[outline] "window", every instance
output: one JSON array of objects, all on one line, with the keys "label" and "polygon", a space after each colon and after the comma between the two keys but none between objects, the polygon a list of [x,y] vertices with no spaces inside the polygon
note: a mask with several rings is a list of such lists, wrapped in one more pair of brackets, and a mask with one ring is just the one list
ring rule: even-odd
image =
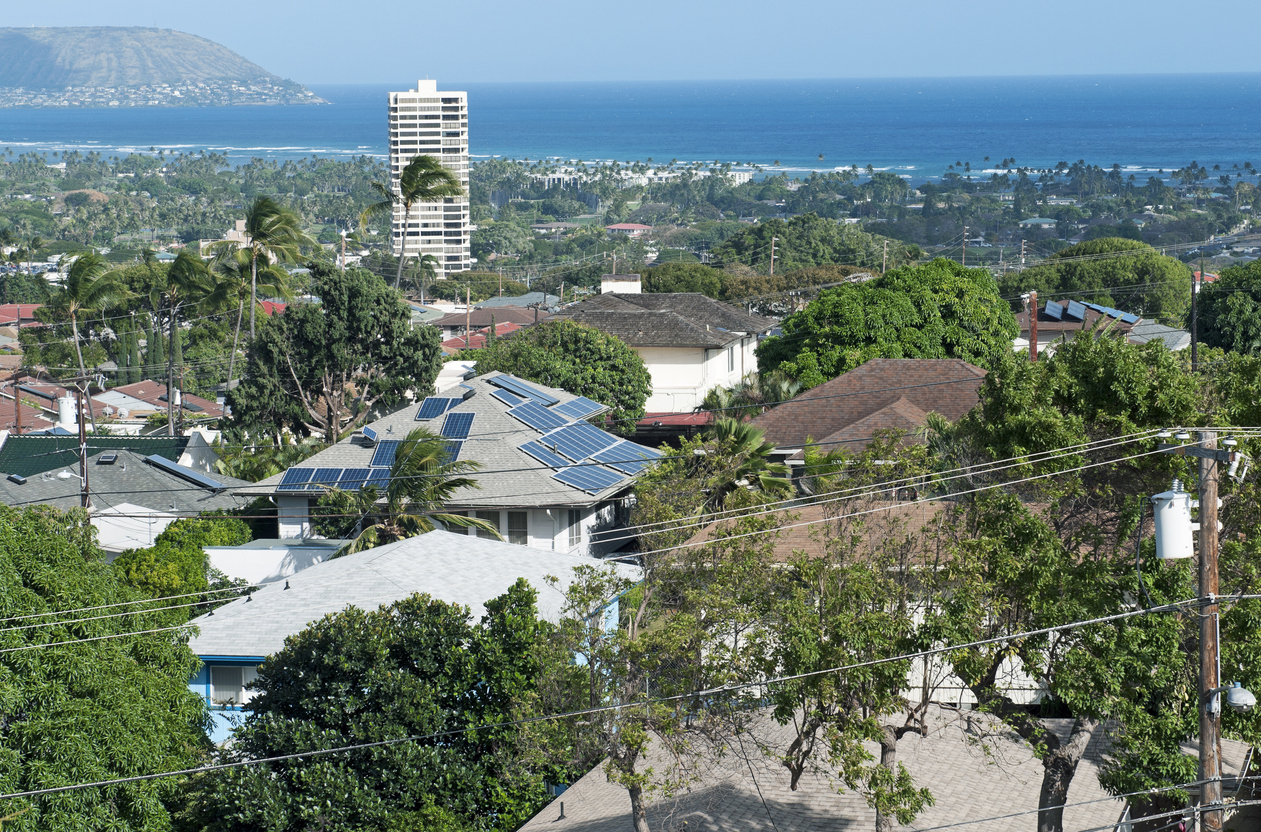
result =
[{"label": "window", "polygon": [[[475,518],[485,520],[497,529],[499,528],[499,511],[486,511],[480,510],[475,512]],[[483,529],[476,529],[476,533],[479,538],[488,539],[496,539],[495,535]]]},{"label": "window", "polygon": [[253,692],[245,689],[245,685],[255,680],[257,676],[256,667],[224,666],[210,666],[211,700],[213,704],[222,706],[241,705],[251,700]]},{"label": "window", "polygon": [[581,545],[582,539],[582,529],[581,525],[582,517],[582,511],[579,509],[568,509],[568,540],[569,548],[573,549]]},{"label": "window", "polygon": [[507,516],[507,538],[510,543],[521,545],[528,545],[528,512],[522,511],[508,511]]},{"label": "window", "polygon": [[735,368],[735,351],[733,347],[729,347],[727,351],[728,353],[728,372],[734,372]]}]

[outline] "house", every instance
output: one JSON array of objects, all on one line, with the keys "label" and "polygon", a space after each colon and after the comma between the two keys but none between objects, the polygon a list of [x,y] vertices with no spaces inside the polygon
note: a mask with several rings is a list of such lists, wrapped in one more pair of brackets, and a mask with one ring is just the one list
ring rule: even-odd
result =
[{"label": "house", "polygon": [[[260,588],[192,621],[200,630],[188,645],[204,664],[189,684],[212,707],[212,740],[222,743],[230,731],[231,721],[253,694],[245,686],[255,678],[257,665],[282,648],[287,637],[296,634],[312,622],[350,606],[370,610],[422,592],[444,602],[466,605],[475,621],[484,614],[484,603],[503,594],[522,577],[538,592],[537,606],[540,617],[556,623],[563,610],[564,592],[571,583],[574,567],[597,563],[574,553],[517,547],[504,542],[438,530],[373,549],[318,563]],[[637,568],[624,564],[605,564],[629,579],[638,576]],[[616,622],[617,600],[607,606],[605,615]]]},{"label": "house", "polygon": [[[81,476],[86,473],[92,524],[97,529],[100,547],[110,553],[152,545],[157,536],[176,519],[219,509],[240,510],[250,502],[238,489],[251,484],[245,481],[217,475],[211,478],[156,452],[147,456],[134,450],[120,449],[94,450],[88,456],[86,472],[80,468],[77,451],[69,462],[63,449],[53,451],[49,456],[58,460],[58,465],[38,473],[20,474],[8,469],[0,481],[0,503],[17,508],[45,505],[64,510],[81,506],[84,481]],[[16,438],[23,449],[30,450],[34,440],[59,441],[72,438],[77,446],[77,437],[24,437],[7,437],[6,450]],[[1,464],[20,469],[20,464],[5,459]],[[132,437],[103,437],[111,439],[136,439]],[[89,439],[90,449],[99,438]]]},{"label": "house", "polygon": [[248,581],[252,585],[262,585],[290,577],[296,573],[331,558],[348,541],[332,539],[294,539],[260,538],[235,546],[205,546],[210,566],[232,579]]},{"label": "house", "polygon": [[652,421],[661,415],[695,410],[713,388],[732,386],[757,368],[755,351],[759,341],[777,322],[697,293],[638,293],[633,283],[624,290],[606,292],[560,310],[553,317],[585,324],[625,341],[643,360],[652,378],[652,391],[646,405],[646,421]]},{"label": "house", "polygon": [[[648,827],[659,832],[803,832],[875,832],[875,813],[858,790],[838,787],[837,778],[822,767],[807,766],[795,790],[790,787],[790,772],[773,754],[786,750],[795,733],[763,715],[755,718],[746,735],[726,742],[720,751],[697,738],[689,755],[677,760],[665,754],[656,740],[650,746],[645,765],[651,765],[659,777],[677,763],[686,766],[690,776],[679,788],[649,793]],[[989,832],[1020,832],[1035,824],[1044,767],[1034,748],[989,714],[931,706],[926,714],[927,736],[909,733],[897,743],[897,759],[908,771],[916,787],[928,789],[935,800],[906,828],[929,830],[956,826]],[[633,828],[627,788],[611,781],[599,764],[521,827],[519,832],[624,832]],[[1066,829],[1113,829],[1126,806],[1104,791],[1097,780],[1108,742],[1102,727],[1095,732],[1068,791],[1063,823]],[[1067,741],[1072,719],[1047,719],[1047,726]],[[1237,775],[1245,754],[1233,747],[1227,769]],[[868,742],[866,750],[879,760],[879,746]]]},{"label": "house", "polygon": [[424,427],[451,440],[453,459],[478,463],[477,488],[460,489],[448,502],[445,510],[466,512],[495,524],[505,540],[530,547],[589,555],[607,554],[623,542],[611,533],[624,524],[628,511],[627,498],[635,480],[661,453],[615,437],[583,420],[602,416],[609,408],[597,402],[499,372],[465,380],[461,385],[375,421],[361,431],[280,474],[257,483],[243,493],[272,498],[277,505],[280,538],[312,537],[311,510],[327,486],[356,489],[366,483],[386,488],[397,448],[415,427]]},{"label": "house", "polygon": [[[160,382],[148,379],[138,382],[118,386],[94,396],[93,400],[113,409],[120,418],[132,418],[138,415],[143,417],[156,412],[165,413],[167,408],[167,390],[165,381]],[[184,419],[218,419],[224,415],[224,406],[199,396],[179,392],[179,403],[184,412]],[[121,416],[125,410],[128,416]]]},{"label": "house", "polygon": [[862,452],[878,431],[897,430],[909,432],[908,441],[923,441],[914,433],[927,423],[927,414],[935,411],[953,423],[977,405],[986,371],[960,359],[887,359],[877,357],[754,418],[751,423],[765,432],[765,438],[777,446],[776,455],[799,467],[804,461],[804,448],[809,445],[824,453],[840,447],[851,452]]},{"label": "house", "polygon": [[[463,350],[479,350],[485,348],[491,333],[491,327],[485,327],[468,334],[456,336],[442,341],[441,345],[443,353],[447,355],[453,354]],[[523,328],[519,325],[511,323],[494,324],[494,332],[496,337],[507,336]]]},{"label": "house", "polygon": [[611,234],[621,234],[633,238],[641,237],[653,230],[652,226],[633,223],[620,223],[606,226],[606,230]]},{"label": "house", "polygon": [[1056,227],[1057,222],[1055,219],[1042,217],[1033,217],[1021,221],[1017,224],[1022,228],[1027,228],[1052,229]]},{"label": "house", "polygon": [[[1100,327],[1111,333],[1128,338],[1133,327],[1142,321],[1141,317],[1097,304],[1068,300],[1064,301],[1049,301],[1037,311],[1037,348],[1039,355],[1046,351],[1053,351],[1057,345],[1071,341],[1079,332]],[[1025,309],[1015,315],[1021,331],[1019,337],[1027,346],[1031,340],[1030,311]]]},{"label": "house", "polygon": [[466,312],[455,312],[430,321],[430,325],[437,327],[441,330],[443,340],[463,335],[470,330],[476,331],[488,328],[493,324],[497,327],[507,324],[513,324],[518,327],[529,326],[548,317],[548,313],[519,306],[477,307]]},{"label": "house", "polygon": [[43,304],[0,304],[0,327],[18,327],[38,322],[35,316],[36,312],[41,308]]}]

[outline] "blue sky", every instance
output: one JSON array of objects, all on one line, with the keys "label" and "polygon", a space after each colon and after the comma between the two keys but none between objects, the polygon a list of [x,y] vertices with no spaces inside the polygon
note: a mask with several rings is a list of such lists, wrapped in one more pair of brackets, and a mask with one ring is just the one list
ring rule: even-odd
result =
[{"label": "blue sky", "polygon": [[211,4],[148,0],[49,0],[7,4],[3,26],[132,25],[174,28],[216,40],[275,73],[303,83],[397,83],[424,77],[476,82],[1110,74],[1261,71],[1261,52],[1254,43],[1261,25],[1261,4],[1253,0],[1206,0],[1192,4],[1161,0],[1061,0],[1057,2],[914,0],[814,0],[608,3],[568,0],[540,3],[500,0],[307,0],[303,2],[219,0]]}]

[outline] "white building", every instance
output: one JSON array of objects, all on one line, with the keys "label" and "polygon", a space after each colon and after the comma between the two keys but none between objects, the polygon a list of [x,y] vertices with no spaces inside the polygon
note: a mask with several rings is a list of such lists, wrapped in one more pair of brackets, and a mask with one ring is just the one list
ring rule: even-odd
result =
[{"label": "white building", "polygon": [[396,257],[403,253],[414,258],[429,254],[437,259],[438,276],[469,270],[471,264],[470,243],[471,228],[468,197],[469,173],[468,112],[466,92],[438,91],[435,80],[419,80],[414,90],[388,93],[391,185],[396,189],[401,171],[416,155],[434,155],[458,178],[465,192],[465,196],[415,205],[404,229],[403,208],[396,206],[392,224],[392,250]]}]

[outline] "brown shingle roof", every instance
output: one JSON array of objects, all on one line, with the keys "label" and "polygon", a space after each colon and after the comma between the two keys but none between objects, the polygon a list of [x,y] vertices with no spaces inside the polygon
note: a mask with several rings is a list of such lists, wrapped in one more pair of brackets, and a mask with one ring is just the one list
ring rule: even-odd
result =
[{"label": "brown shingle roof", "polygon": [[554,316],[585,324],[617,337],[633,347],[697,347],[720,348],[747,334],[765,332],[775,325],[774,319],[748,314],[736,307],[697,293],[656,293],[634,294],[609,293],[596,296],[561,311]]},{"label": "brown shingle roof", "polygon": [[876,430],[895,428],[909,429],[923,424],[927,413],[937,412],[953,423],[979,403],[978,391],[987,372],[959,359],[873,359],[858,367],[754,418],[753,424],[765,431],[766,439],[783,448],[801,448],[807,441],[840,443],[853,450],[862,450]]}]

